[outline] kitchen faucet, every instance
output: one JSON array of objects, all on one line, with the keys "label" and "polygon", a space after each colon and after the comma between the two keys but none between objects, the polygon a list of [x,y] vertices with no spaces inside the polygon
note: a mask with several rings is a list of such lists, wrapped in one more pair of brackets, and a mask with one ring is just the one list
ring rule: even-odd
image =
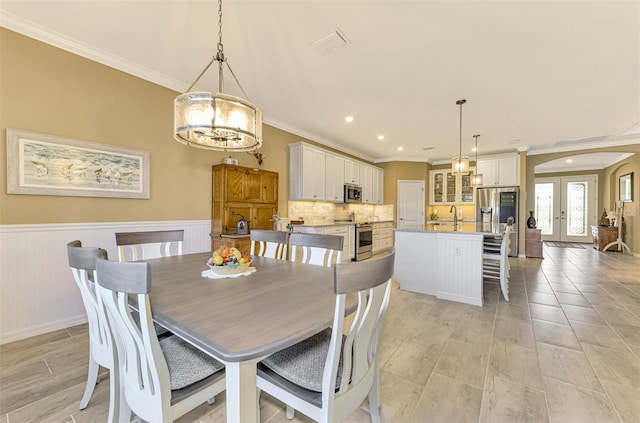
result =
[{"label": "kitchen faucet", "polygon": [[454,231],[457,231],[458,222],[457,209],[456,205],[452,205],[450,209],[450,213],[452,212],[454,213],[454,217],[453,223],[454,227]]}]

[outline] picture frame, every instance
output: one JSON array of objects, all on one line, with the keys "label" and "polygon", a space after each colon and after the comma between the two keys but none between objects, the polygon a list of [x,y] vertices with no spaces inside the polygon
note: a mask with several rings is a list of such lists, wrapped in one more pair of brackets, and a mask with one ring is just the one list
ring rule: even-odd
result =
[{"label": "picture frame", "polygon": [[136,199],[150,199],[150,153],[131,149],[8,128],[6,132],[7,162],[7,194],[125,198]]},{"label": "picture frame", "polygon": [[633,202],[633,172],[627,174],[619,176],[619,201],[624,202]]}]

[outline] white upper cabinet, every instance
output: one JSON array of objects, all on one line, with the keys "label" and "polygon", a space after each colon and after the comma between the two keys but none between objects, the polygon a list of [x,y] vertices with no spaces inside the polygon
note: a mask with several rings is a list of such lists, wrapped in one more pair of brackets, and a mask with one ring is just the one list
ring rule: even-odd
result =
[{"label": "white upper cabinet", "polygon": [[384,170],[380,168],[374,167],[373,170],[373,204],[384,204]]},{"label": "white upper cabinet", "polygon": [[512,157],[508,157],[492,159],[479,159],[477,165],[477,173],[483,175],[483,187],[500,186],[515,186],[519,185],[519,156],[514,156]]},{"label": "white upper cabinet", "polygon": [[326,180],[325,183],[326,201],[341,203],[344,201],[344,180],[345,160],[343,157],[328,153],[326,154],[325,169],[325,176]]},{"label": "white upper cabinet", "polygon": [[315,148],[303,143],[289,144],[290,152],[290,166],[289,173],[290,177],[289,186],[290,192],[289,194],[290,200],[314,200],[318,201],[326,199],[325,172],[326,153],[323,150]]},{"label": "white upper cabinet", "polygon": [[356,185],[360,185],[360,163],[350,159],[345,158],[344,167],[344,183]]},{"label": "white upper cabinet", "polygon": [[452,170],[434,170],[430,171],[430,176],[429,180],[430,188],[429,203],[433,205],[444,204],[471,204],[475,203],[475,189],[471,184],[471,180],[475,174],[475,168],[470,168],[470,172],[466,175],[453,175]]},{"label": "white upper cabinet", "polygon": [[383,204],[384,196],[384,170],[380,168],[356,161],[345,156],[302,142],[289,145],[290,154],[289,173],[289,200],[301,200],[324,201],[344,203],[344,183],[362,186],[362,203],[369,204]]},{"label": "white upper cabinet", "polygon": [[373,168],[369,166],[365,165],[360,165],[360,185],[362,188],[362,203],[369,204],[373,204],[374,193],[373,192]]}]

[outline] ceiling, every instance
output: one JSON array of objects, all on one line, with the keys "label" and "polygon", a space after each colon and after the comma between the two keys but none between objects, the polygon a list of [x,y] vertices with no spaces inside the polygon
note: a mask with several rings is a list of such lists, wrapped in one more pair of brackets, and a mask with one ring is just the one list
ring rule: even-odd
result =
[{"label": "ceiling", "polygon": [[[479,157],[520,150],[531,154],[640,143],[640,1],[324,1],[225,0],[223,7],[223,44],[228,61],[251,101],[262,109],[265,123],[375,162],[395,160],[440,162],[458,154],[460,136],[463,153],[473,156],[474,134],[479,134]],[[180,92],[185,91],[215,53],[217,40],[217,1],[1,1],[0,23],[7,28],[57,46]],[[349,40],[349,44],[322,54],[311,43],[338,30]],[[215,91],[218,83],[215,68],[206,74],[197,88]],[[227,71],[224,92],[244,97]],[[460,135],[460,110],[455,100],[466,98]],[[355,119],[350,124],[344,121],[348,114]]]}]

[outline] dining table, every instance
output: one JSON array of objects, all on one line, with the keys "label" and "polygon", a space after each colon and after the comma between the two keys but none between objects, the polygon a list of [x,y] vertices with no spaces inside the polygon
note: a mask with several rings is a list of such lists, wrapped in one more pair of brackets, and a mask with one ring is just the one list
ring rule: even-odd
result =
[{"label": "dining table", "polygon": [[153,319],[176,335],[225,364],[226,368],[226,409],[228,422],[253,422],[258,420],[256,377],[258,362],[275,352],[295,344],[323,330],[331,325],[335,310],[334,269],[325,267],[255,256],[251,264],[257,271],[241,277],[216,279],[203,277],[203,271],[208,270],[207,262],[211,253],[197,253],[146,260],[151,266],[152,275],[150,299]]}]

